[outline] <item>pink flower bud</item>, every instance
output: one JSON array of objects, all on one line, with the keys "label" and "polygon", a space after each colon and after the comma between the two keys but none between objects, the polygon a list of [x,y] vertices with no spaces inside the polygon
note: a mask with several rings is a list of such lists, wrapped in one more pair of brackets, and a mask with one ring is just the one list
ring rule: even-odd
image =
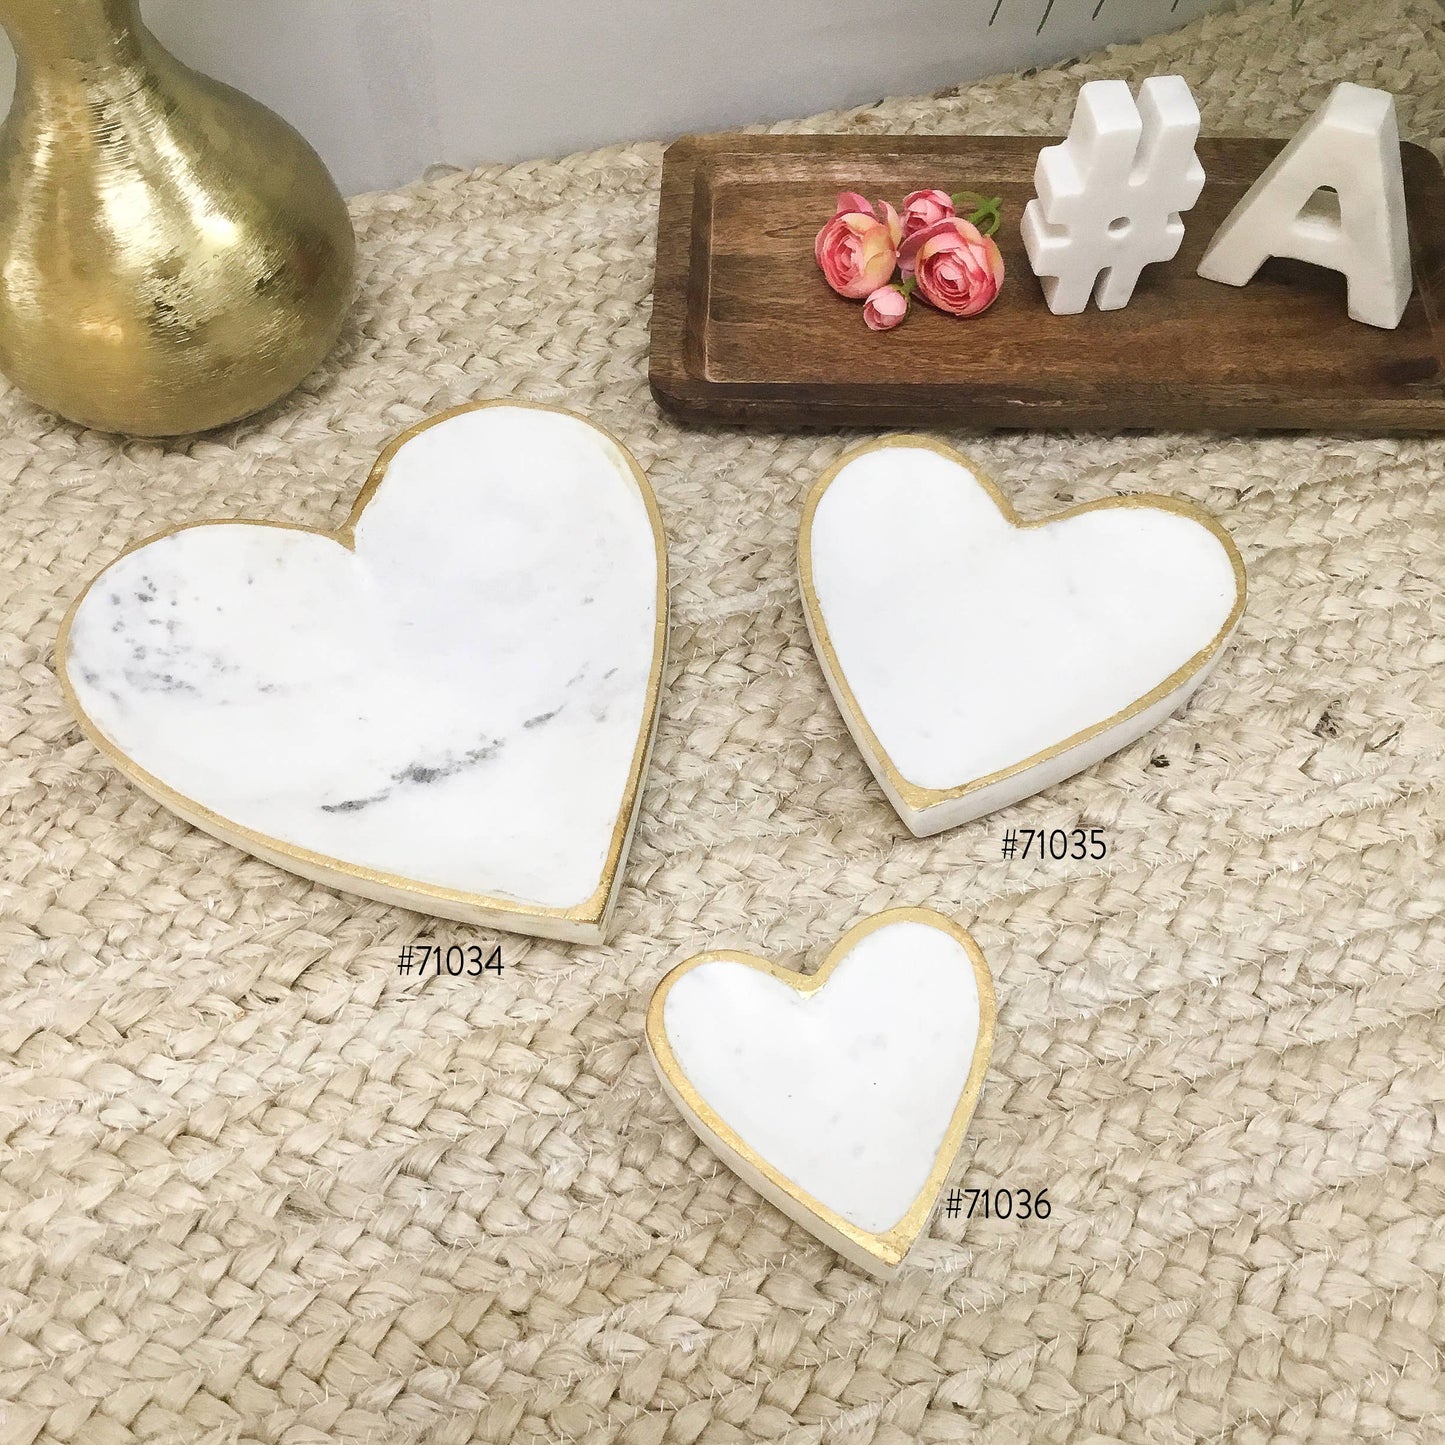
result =
[{"label": "pink flower bud", "polygon": [[907,316],[909,309],[909,298],[898,285],[889,284],[879,288],[869,295],[864,306],[864,319],[867,326],[874,331],[890,330],[899,325]]}]

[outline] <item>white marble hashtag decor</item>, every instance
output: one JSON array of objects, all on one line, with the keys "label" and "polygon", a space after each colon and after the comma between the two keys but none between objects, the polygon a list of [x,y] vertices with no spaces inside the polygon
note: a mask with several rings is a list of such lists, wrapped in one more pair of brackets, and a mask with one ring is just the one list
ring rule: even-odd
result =
[{"label": "white marble hashtag decor", "polygon": [[702,954],[673,968],[654,991],[646,1024],[649,1048],[663,1086],[700,1138],[760,1193],[847,1258],[878,1275],[891,1274],[921,1235],[961,1147],[986,1072],[994,1032],[995,1004],[989,968],[973,939],[949,919],[926,909],[897,909],[870,917],[844,935],[815,974],[804,975],[747,954],[724,951]]},{"label": "white marble hashtag decor", "polygon": [[560,938],[601,938],[617,891],[655,721],[666,634],[666,558],[660,517],[646,477],[617,442],[579,418],[544,407],[486,403],[443,415],[405,434],[383,453],[345,528],[335,534],[262,522],[209,522],[179,528],[136,546],[106,568],[77,600],[61,631],[57,664],[70,701],[91,739],[138,785],[201,828],[281,866],[352,892],[448,917]]},{"label": "white marble hashtag decor", "polygon": [[830,686],[856,743],[906,825],[918,836],[929,836],[1020,800],[1083,769],[1141,736],[1179,708],[1217,662],[1244,609],[1244,566],[1229,536],[1208,514],[1171,498],[1126,496],[1080,506],[1036,522],[1021,522],[998,489],[961,455],[926,437],[898,435],[846,453],[814,486],[804,507],[799,540],[799,569],[809,630]]},{"label": "white marble hashtag decor", "polygon": [[1180,76],[1156,76],[1143,81],[1137,103],[1125,80],[1095,80],[1082,85],[1068,138],[1040,152],[1035,179],[1038,195],[1025,209],[1021,230],[1030,265],[1041,281],[1048,306],[1056,315],[1084,312],[1092,296],[1101,311],[1126,307],[1146,266],[1176,257],[1186,233],[1182,215],[1195,205],[1206,181],[1195,150],[1201,116],[1188,83]]}]

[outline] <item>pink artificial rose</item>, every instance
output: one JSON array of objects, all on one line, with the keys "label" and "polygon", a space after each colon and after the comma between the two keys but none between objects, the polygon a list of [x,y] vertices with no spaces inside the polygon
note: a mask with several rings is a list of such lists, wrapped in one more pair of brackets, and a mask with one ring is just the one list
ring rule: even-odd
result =
[{"label": "pink artificial rose", "polygon": [[844,192],[839,195],[837,213],[819,231],[815,244],[815,256],[829,286],[841,295],[854,299],[866,298],[892,278],[898,259],[898,247],[902,239],[902,222],[896,210],[886,202],[881,202],[882,218],[868,201],[858,193]]},{"label": "pink artificial rose", "polygon": [[953,217],[956,212],[951,196],[942,190],[933,189],[914,192],[905,197],[902,214],[903,229],[905,239],[945,219]]},{"label": "pink artificial rose", "polygon": [[995,301],[1005,276],[1004,261],[996,243],[970,222],[954,216],[940,221],[905,240],[898,260],[905,275],[915,276],[917,290],[928,303],[949,314],[965,317],[977,316]]},{"label": "pink artificial rose", "polygon": [[899,325],[906,318],[909,308],[909,298],[899,286],[891,284],[876,289],[866,300],[864,308],[864,321],[869,328],[875,331],[890,330]]}]

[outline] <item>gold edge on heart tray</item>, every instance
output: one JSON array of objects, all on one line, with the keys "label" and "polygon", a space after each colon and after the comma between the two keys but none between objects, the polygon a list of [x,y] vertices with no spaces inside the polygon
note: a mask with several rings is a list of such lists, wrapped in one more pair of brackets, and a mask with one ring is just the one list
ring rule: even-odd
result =
[{"label": "gold edge on heart tray", "polygon": [[[784,1212],[809,1215],[852,1247],[848,1254],[890,1272],[898,1266],[924,1230],[959,1153],[980,1094],[992,1053],[997,1007],[992,975],[982,950],[969,933],[948,917],[926,907],[902,907],[875,914],[854,925],[837,940],[815,973],[803,974],[744,951],[720,950],[699,954],[670,969],[654,990],[647,1013],[646,1038],[661,1082],[692,1125],[694,1118],[744,1167],[760,1176],[795,1207]],[[823,988],[838,965],[865,937],[883,927],[906,922],[918,923],[942,931],[961,945],[973,965],[979,1004],[978,1034],[967,1077],[924,1184],[903,1217],[886,1232],[873,1232],[860,1228],[800,1188],[748,1145],[699,1095],[675,1055],[665,1030],[664,1011],[668,994],[682,976],[706,962],[723,961],[737,963],[763,973],[807,997]]]},{"label": "gold edge on heart tray", "polygon": [[[357,894],[459,920],[573,941],[602,942],[619,887],[622,865],[639,810],[642,787],[656,731],[668,637],[668,559],[662,516],[650,481],[630,450],[606,429],[561,407],[506,399],[493,399],[459,405],[422,421],[393,438],[380,453],[344,524],[335,530],[263,519],[204,519],[167,528],[122,550],[88,581],[68,608],[56,637],[54,666],[65,701],[87,737],[121,774],[162,805],[210,835],[304,877]],[[652,658],[644,701],[643,719],[597,890],[583,903],[564,908],[451,889],[360,865],[295,845],[234,822],[173,788],[136,763],[114,744],[85,710],[69,678],[69,641],[73,622],[91,589],[120,559],[168,537],[196,528],[221,525],[261,526],[321,536],[354,552],[356,527],[400,449],[424,431],[462,415],[496,406],[549,412],[582,422],[610,442],[625,460],[645,506],[653,535],[657,568],[656,615]]]},{"label": "gold edge on heart tray", "polygon": [[[864,737],[891,786],[909,808],[919,812],[967,796],[1028,771],[1066,753],[1142,713],[1180,688],[1211,663],[1236,629],[1247,604],[1247,579],[1243,559],[1230,535],[1213,515],[1185,500],[1157,494],[1140,493],[1083,503],[1034,519],[1022,519],[989,474],[965,454],[927,434],[899,433],[869,441],[846,451],[816,481],[805,500],[799,525],[798,568],[806,620],[829,676],[835,680],[848,723]],[[1094,511],[1135,508],[1167,511],[1187,518],[1206,528],[1224,547],[1235,578],[1236,594],[1232,610],[1211,641],[1146,694],[1110,716],[1006,768],[945,789],[923,787],[905,778],[877,737],[850,686],[835,649],[818,600],[813,576],[812,531],[815,514],[824,495],[845,467],[868,453],[896,447],[929,449],[972,474],[1010,525],[1028,531]]]}]

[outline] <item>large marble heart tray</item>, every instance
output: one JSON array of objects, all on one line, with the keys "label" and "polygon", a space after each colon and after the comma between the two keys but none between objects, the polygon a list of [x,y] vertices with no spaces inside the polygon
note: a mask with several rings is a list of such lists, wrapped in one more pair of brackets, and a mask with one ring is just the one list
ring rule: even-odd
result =
[{"label": "large marble heart tray", "polygon": [[[1341,275],[1301,263],[1272,259],[1251,285],[1237,289],[1201,279],[1195,271],[1212,233],[1284,145],[1270,140],[1202,139],[1197,148],[1209,179],[1174,262],[1148,267],[1128,308],[1053,317],[1027,262],[1019,231],[1043,137],[911,136],[772,136],[727,134],[676,141],[665,153],[650,358],[651,390],[663,408],[691,422],[751,425],[1067,429],[1302,429],[1380,433],[1445,431],[1445,173],[1431,152],[1415,144],[1402,148],[1416,287],[1399,329],[1381,330],[1348,319]],[[880,335],[864,328],[857,306],[829,293],[813,258],[813,238],[843,189],[896,201],[911,190],[937,186],[1002,196],[1005,220],[999,236],[1009,276],[994,307],[966,323],[918,306],[899,330]]]},{"label": "large marble heart tray", "polygon": [[266,521],[190,523],[137,544],[104,569],[74,602],[57,640],[57,669],[66,697],[90,740],[135,784],[199,828],[281,867],[349,892],[455,919],[565,939],[603,938],[618,891],[656,721],[667,630],[667,556],[658,506],[643,471],[616,441],[581,419],[546,407],[486,402],[430,419],[386,448],[345,525],[333,533]]}]

